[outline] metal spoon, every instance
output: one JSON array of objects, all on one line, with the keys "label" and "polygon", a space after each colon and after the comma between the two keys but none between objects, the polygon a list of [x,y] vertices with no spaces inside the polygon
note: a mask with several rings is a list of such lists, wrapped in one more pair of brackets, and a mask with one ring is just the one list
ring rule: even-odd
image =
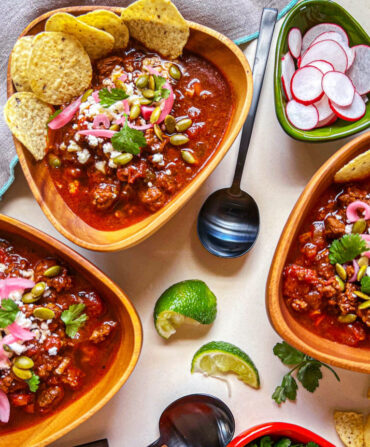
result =
[{"label": "metal spoon", "polygon": [[148,447],[225,447],[233,438],[235,427],[235,423],[234,418],[229,408],[220,400],[212,396],[200,394],[194,394],[180,398],[168,406],[161,415],[159,422],[160,438]]},{"label": "metal spoon", "polygon": [[240,184],[253,126],[263,81],[278,10],[271,8],[265,8],[262,14],[260,26],[260,31],[253,69],[254,92],[249,114],[243,128],[240,147],[232,187],[218,190],[209,196],[201,208],[198,218],[198,235],[205,248],[211,253],[217,256],[228,258],[238,257],[248,252],[254,244],[258,236],[260,223],[258,207],[254,199],[247,193],[241,190]]}]

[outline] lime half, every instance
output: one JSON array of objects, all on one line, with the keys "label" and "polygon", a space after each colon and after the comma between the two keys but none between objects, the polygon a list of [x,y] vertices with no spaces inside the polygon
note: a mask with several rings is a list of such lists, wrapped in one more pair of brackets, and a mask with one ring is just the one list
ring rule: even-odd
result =
[{"label": "lime half", "polygon": [[163,337],[167,339],[176,332],[177,328],[184,323],[195,324],[210,324],[215,320],[217,312],[217,301],[215,296],[204,282],[199,280],[186,280],[173,285],[162,294],[156,303],[154,311],[154,321],[157,332]]},{"label": "lime half", "polygon": [[210,342],[201,347],[195,354],[192,361],[191,370],[192,373],[199,372],[212,376],[222,373],[223,374],[232,373],[236,374],[239,380],[254,388],[259,388],[260,384],[259,375],[254,363],[246,353],[234,345],[226,342],[218,341],[220,342]]}]

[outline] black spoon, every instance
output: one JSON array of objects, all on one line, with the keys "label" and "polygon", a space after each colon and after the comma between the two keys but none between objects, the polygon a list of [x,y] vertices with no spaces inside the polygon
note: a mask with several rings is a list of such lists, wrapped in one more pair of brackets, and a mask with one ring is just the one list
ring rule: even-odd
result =
[{"label": "black spoon", "polygon": [[200,394],[194,394],[180,398],[168,406],[161,415],[159,422],[160,438],[148,447],[225,447],[233,438],[235,427],[234,417],[228,407],[220,400],[212,396]]},{"label": "black spoon", "polygon": [[241,256],[248,252],[254,244],[258,236],[260,223],[258,207],[254,199],[240,188],[240,184],[250,140],[263,81],[278,10],[271,8],[265,8],[262,14],[260,26],[260,31],[253,69],[253,76],[254,92],[248,117],[243,127],[241,141],[234,178],[231,187],[218,190],[208,197],[201,209],[198,218],[198,235],[205,248],[211,253],[219,257],[232,258]]}]

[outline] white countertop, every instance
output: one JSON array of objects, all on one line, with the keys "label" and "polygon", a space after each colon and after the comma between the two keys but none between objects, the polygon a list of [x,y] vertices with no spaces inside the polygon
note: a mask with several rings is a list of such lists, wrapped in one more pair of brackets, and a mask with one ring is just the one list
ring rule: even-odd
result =
[{"label": "white countertop", "polygon": [[[269,324],[265,309],[265,283],[276,244],[289,213],[306,183],[323,162],[348,141],[348,139],[325,144],[306,144],[293,140],[283,132],[275,115],[273,97],[273,69],[275,44],[281,20],[276,28],[243,179],[242,187],[254,197],[260,209],[261,227],[259,238],[253,250],[242,258],[231,260],[219,259],[208,253],[199,242],[196,231],[197,214],[205,198],[212,192],[231,183],[239,142],[239,138],[223,161],[189,203],[168,223],[154,235],[139,245],[122,252],[110,254],[89,252],[73,245],[58,233],[44,215],[32,195],[19,166],[16,170],[16,180],[0,205],[0,212],[22,220],[63,241],[91,260],[121,286],[133,302],[142,320],[144,335],[143,349],[136,369],[125,385],[105,407],[86,422],[53,444],[54,447],[68,447],[108,437],[110,447],[127,447],[146,446],[158,438],[158,419],[164,408],[174,400],[184,395],[194,393],[209,393],[222,399],[231,408],[236,420],[236,434],[254,425],[270,421],[284,421],[302,425],[316,432],[337,446],[341,445],[333,425],[333,409],[368,411],[370,406],[366,396],[370,381],[369,376],[335,368],[342,380],[339,384],[328,370],[323,370],[323,378],[318,389],[312,394],[299,387],[296,404],[288,401],[279,407],[271,398],[274,389],[288,370],[272,352],[273,345],[280,339]],[[169,286],[178,281],[198,277],[206,282],[218,298],[218,317],[208,331],[202,328],[189,331],[182,329],[168,341],[164,341],[155,331],[152,316],[154,305],[160,294]],[[261,388],[256,391],[235,379],[231,378],[232,396],[228,397],[226,385],[217,380],[189,374],[192,356],[201,345],[214,339],[232,342],[247,352],[256,364],[261,378]],[[367,0],[339,0],[341,4],[370,32],[370,8]],[[251,66],[255,47],[254,41],[245,51]]]}]

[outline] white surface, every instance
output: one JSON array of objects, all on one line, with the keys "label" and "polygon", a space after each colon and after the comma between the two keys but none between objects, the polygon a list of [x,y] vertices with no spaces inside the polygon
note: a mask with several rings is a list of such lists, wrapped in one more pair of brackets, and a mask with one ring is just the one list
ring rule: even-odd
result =
[{"label": "white surface", "polygon": [[[280,340],[269,324],[265,310],[265,284],[270,264],[277,241],[289,213],[305,184],[322,163],[348,140],[343,140],[327,144],[303,144],[288,137],[280,127],[274,112],[273,93],[273,70],[274,50],[280,22],[276,30],[244,175],[243,188],[253,196],[259,205],[261,220],[260,237],[251,253],[239,259],[231,260],[217,259],[202,248],[196,233],[196,220],[201,204],[212,191],[230,184],[237,154],[238,140],[212,175],[191,201],[166,225],[153,236],[139,245],[120,253],[104,254],[89,252],[74,246],[59,235],[43,214],[30,192],[19,166],[16,171],[16,181],[1,204],[1,212],[29,223],[72,246],[96,264],[124,289],[135,305],[142,320],[144,335],[143,351],[135,371],[121,391],[98,413],[79,427],[55,443],[53,447],[67,447],[107,437],[110,447],[127,447],[146,446],[158,437],[158,420],[163,408],[182,395],[199,392],[212,394],[224,400],[231,409],[236,419],[236,433],[263,422],[280,420],[300,424],[320,434],[337,446],[341,445],[334,430],[332,414],[334,409],[353,409],[364,411],[370,407],[366,395],[370,381],[368,376],[337,369],[341,382],[337,382],[329,371],[323,370],[324,377],[315,393],[311,394],[300,387],[296,403],[287,402],[279,408],[270,396],[288,370],[272,352],[273,345]],[[158,337],[153,325],[152,314],[156,299],[169,285],[188,278],[198,278],[206,281],[218,298],[218,317],[209,330],[182,330],[167,342]],[[190,374],[190,365],[193,354],[203,344],[212,340],[229,341],[244,349],[253,359],[261,375],[261,390],[254,390],[232,378],[232,397],[228,398],[227,387],[221,381]],[[341,4],[368,30],[370,25],[370,11],[367,0],[340,0]],[[255,42],[245,49],[249,61],[253,60]]]}]

